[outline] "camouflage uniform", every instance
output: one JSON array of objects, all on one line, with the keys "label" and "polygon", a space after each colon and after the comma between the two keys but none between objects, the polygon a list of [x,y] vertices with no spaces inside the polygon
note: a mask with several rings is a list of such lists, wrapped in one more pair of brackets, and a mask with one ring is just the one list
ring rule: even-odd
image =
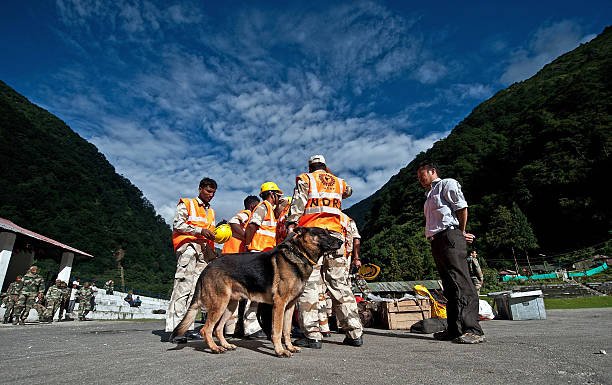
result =
[{"label": "camouflage uniform", "polygon": [[23,281],[19,280],[11,283],[7,289],[5,299],[6,309],[4,317],[4,323],[8,323],[11,322],[14,315],[14,311],[19,297],[19,294],[23,285]]},{"label": "camouflage uniform", "polygon": [[55,313],[59,307],[62,297],[62,280],[56,280],[56,284],[51,286],[47,291],[46,296],[47,306],[43,314],[42,321],[45,322],[52,322]]},{"label": "camouflage uniform", "polygon": [[38,293],[34,304],[33,307],[36,311],[38,316],[39,321],[43,319],[43,317],[46,307],[46,300],[45,296],[41,293]]},{"label": "camouflage uniform", "polygon": [[58,322],[62,320],[63,320],[64,314],[68,312],[67,311],[70,299],[71,292],[72,288],[68,287],[67,283],[62,281],[61,285],[59,286],[61,290],[61,297],[59,301],[60,304],[59,307]]},{"label": "camouflage uniform", "polygon": [[328,308],[328,300],[327,302],[328,297],[326,294],[327,289],[324,283],[321,281],[319,297],[318,315],[319,319],[319,324],[320,332],[325,334],[330,333],[329,321],[329,317],[331,308],[331,302]]},{"label": "camouflage uniform", "polygon": [[79,313],[78,317],[82,322],[91,309],[91,298],[93,295],[93,291],[89,285],[85,284],[78,292],[79,306]]},{"label": "camouflage uniform", "polygon": [[478,294],[480,294],[480,290],[482,286],[484,280],[483,275],[478,259],[477,255],[471,256],[473,255],[468,255],[467,260],[469,271],[470,276]]},{"label": "camouflage uniform", "polygon": [[30,309],[34,306],[36,298],[38,294],[44,292],[44,279],[39,275],[30,271],[23,276],[23,285],[20,291],[16,307],[15,308],[15,317],[13,324],[19,323],[24,325],[25,320],[28,316]]},{"label": "camouflage uniform", "polygon": [[[168,310],[166,313],[166,319],[165,332],[172,332],[182,319],[186,313],[192,298],[197,280],[209,261],[213,259],[216,255],[215,251],[210,249],[204,242],[186,242],[176,250],[177,264],[174,280],[174,285]],[[186,205],[180,200],[173,222],[173,230],[181,233],[195,235],[201,234],[201,228],[187,223],[188,213]],[[197,199],[200,204],[205,204],[199,197]],[[189,330],[193,330],[194,326],[193,324],[189,326]]]},{"label": "camouflage uniform", "polygon": [[[351,259],[345,258],[343,247],[335,254],[327,254],[321,257],[307,281],[303,292],[298,301],[301,328],[307,338],[314,340],[321,340],[322,336],[319,326],[319,297],[321,284],[324,282],[330,294],[337,319],[339,328],[343,329],[351,339],[357,339],[363,335],[363,328],[359,316],[356,301],[350,285],[348,271]],[[309,184],[299,177],[296,180],[296,185],[289,214],[286,223],[297,223],[304,211],[308,200]],[[344,235],[331,230],[331,234],[344,242]],[[352,189],[347,183],[344,199],[352,194]]]}]

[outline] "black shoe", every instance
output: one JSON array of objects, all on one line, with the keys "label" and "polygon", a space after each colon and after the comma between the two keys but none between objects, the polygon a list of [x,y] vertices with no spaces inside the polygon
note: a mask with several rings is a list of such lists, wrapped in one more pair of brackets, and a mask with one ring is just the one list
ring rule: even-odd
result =
[{"label": "black shoe", "polygon": [[304,347],[314,349],[321,349],[322,345],[321,341],[316,340],[305,337],[294,341],[293,343],[294,345],[300,347]]},{"label": "black shoe", "polygon": [[267,336],[263,330],[260,330],[252,334],[244,336],[244,339],[252,339],[250,340],[259,339],[267,339]]},{"label": "black shoe", "polygon": [[203,339],[200,333],[196,331],[187,331],[184,336],[185,337],[190,340],[203,340]]},{"label": "black shoe", "polygon": [[363,345],[363,340],[362,336],[358,337],[359,338],[354,339],[348,336],[347,335],[343,341],[343,344],[351,346],[358,347]]},{"label": "black shoe", "polygon": [[444,331],[440,331],[433,334],[433,338],[439,341],[452,341],[458,337],[459,336],[449,334],[448,330],[442,330]]}]

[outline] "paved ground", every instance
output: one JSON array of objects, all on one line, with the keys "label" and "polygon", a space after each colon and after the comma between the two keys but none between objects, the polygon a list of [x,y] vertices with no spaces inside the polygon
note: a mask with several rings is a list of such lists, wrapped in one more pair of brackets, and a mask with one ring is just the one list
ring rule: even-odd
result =
[{"label": "paved ground", "polygon": [[[161,341],[164,335],[161,321],[91,321],[19,326],[4,325],[0,326],[0,383],[91,384],[292,384],[463,384],[530,384],[612,384],[612,308],[577,310],[549,310],[547,321],[483,321],[488,343],[471,346],[435,341],[428,335],[416,335],[401,331],[367,329],[364,346],[359,349],[341,345],[342,336],[336,334],[325,340],[322,350],[306,350],[289,359],[276,358],[270,341],[237,341],[238,350],[220,355],[210,354],[201,341],[179,346]],[[598,354],[603,349],[609,354]]]}]

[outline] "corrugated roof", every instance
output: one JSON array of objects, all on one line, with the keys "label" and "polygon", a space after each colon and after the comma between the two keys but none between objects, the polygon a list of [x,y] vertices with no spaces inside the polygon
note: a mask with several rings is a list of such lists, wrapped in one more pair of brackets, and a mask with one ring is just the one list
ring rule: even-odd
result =
[{"label": "corrugated roof", "polygon": [[0,218],[0,229],[8,230],[9,231],[27,236],[38,240],[55,246],[67,251],[70,251],[76,254],[88,257],[93,258],[93,256],[78,249],[74,248],[52,239],[34,232],[21,227],[15,224],[9,220],[4,218]]}]

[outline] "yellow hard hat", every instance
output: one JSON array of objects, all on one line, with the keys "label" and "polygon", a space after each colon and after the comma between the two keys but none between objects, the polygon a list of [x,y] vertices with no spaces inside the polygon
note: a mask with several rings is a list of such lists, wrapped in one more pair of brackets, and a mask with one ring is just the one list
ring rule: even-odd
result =
[{"label": "yellow hard hat", "polygon": [[282,192],[279,188],[276,183],[269,181],[270,182],[266,182],[261,185],[260,194],[260,195],[265,192],[268,191],[278,191],[281,195],[282,193]]},{"label": "yellow hard hat", "polygon": [[230,225],[226,223],[220,225],[215,228],[215,242],[221,244],[227,242],[232,236],[232,231]]}]

